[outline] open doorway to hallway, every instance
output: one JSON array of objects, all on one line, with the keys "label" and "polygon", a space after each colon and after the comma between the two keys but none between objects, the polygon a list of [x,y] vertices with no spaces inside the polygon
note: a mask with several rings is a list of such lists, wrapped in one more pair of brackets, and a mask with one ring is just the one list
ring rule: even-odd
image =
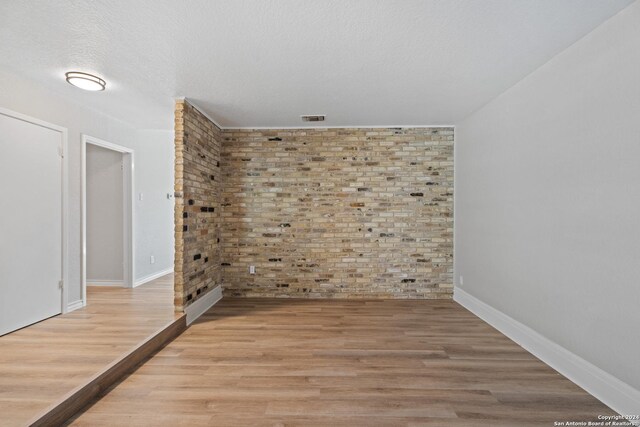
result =
[{"label": "open doorway to hallway", "polygon": [[86,305],[86,286],[108,286],[133,287],[134,281],[133,186],[134,150],[88,136],[84,136],[82,147],[83,162],[82,167],[83,200],[82,205],[83,227],[83,270],[82,274],[83,300]]}]

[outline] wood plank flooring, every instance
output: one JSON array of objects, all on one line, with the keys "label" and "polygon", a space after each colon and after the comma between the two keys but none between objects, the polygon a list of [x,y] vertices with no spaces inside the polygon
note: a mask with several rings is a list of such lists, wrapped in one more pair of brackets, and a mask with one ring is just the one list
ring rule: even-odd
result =
[{"label": "wood plank flooring", "polygon": [[70,423],[75,426],[234,426],[238,425],[267,426],[299,425],[348,426],[552,426],[554,421],[593,420],[600,414],[614,414],[607,407],[456,303],[448,301],[371,301],[260,299],[226,299],[210,310],[180,336]]},{"label": "wood plank flooring", "polygon": [[0,426],[25,426],[41,420],[43,425],[52,425],[54,419],[45,416],[64,399],[92,381],[109,366],[115,363],[145,341],[182,316],[173,310],[173,276],[169,275],[133,289],[110,287],[88,287],[88,306],[67,314],[54,317],[4,336],[0,338]]}]

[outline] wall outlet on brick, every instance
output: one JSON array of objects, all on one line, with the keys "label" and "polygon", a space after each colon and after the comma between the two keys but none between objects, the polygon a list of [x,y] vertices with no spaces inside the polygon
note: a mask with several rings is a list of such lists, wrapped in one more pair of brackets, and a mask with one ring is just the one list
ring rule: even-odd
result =
[{"label": "wall outlet on brick", "polygon": [[150,264],[154,264],[155,262],[155,258],[152,254],[150,257]]},{"label": "wall outlet on brick", "polygon": [[255,267],[256,266],[253,265],[249,266],[249,273],[253,275],[254,274],[256,274]]}]

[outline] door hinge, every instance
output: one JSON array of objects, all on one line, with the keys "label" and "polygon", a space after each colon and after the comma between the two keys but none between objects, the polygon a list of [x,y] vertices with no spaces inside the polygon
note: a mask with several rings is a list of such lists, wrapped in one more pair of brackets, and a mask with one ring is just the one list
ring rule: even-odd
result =
[{"label": "door hinge", "polygon": [[63,150],[61,146],[58,146],[58,153],[61,158],[64,158],[64,155]]},{"label": "door hinge", "polygon": [[59,290],[60,289],[64,288],[63,287],[63,280],[60,280],[58,283]]}]

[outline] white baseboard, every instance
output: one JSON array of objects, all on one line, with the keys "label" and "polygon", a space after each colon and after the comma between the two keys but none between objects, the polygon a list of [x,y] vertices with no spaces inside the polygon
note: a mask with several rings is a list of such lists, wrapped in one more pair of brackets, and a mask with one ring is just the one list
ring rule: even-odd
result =
[{"label": "white baseboard", "polygon": [[72,312],[73,311],[84,307],[85,305],[83,301],[82,300],[78,300],[78,301],[71,302],[67,304],[67,308],[66,313]]},{"label": "white baseboard", "polygon": [[136,280],[134,284],[134,287],[136,287],[156,279],[168,274],[173,273],[174,269],[172,268],[168,268],[170,269],[163,270],[144,277]]},{"label": "white baseboard", "polygon": [[124,285],[124,281],[120,280],[119,281],[115,280],[97,280],[87,279],[86,284],[87,282],[87,286],[106,286],[123,287]]},{"label": "white baseboard", "polygon": [[222,290],[221,286],[219,286],[210,291],[190,305],[186,307],[185,311],[186,315],[186,320],[188,326],[215,304],[222,299]]},{"label": "white baseboard", "polygon": [[[454,300],[521,346],[560,373],[621,415],[640,415],[640,391],[627,384],[538,333],[530,328],[483,302],[456,286],[454,290]],[[636,425],[640,425],[640,421],[631,421]]]}]

